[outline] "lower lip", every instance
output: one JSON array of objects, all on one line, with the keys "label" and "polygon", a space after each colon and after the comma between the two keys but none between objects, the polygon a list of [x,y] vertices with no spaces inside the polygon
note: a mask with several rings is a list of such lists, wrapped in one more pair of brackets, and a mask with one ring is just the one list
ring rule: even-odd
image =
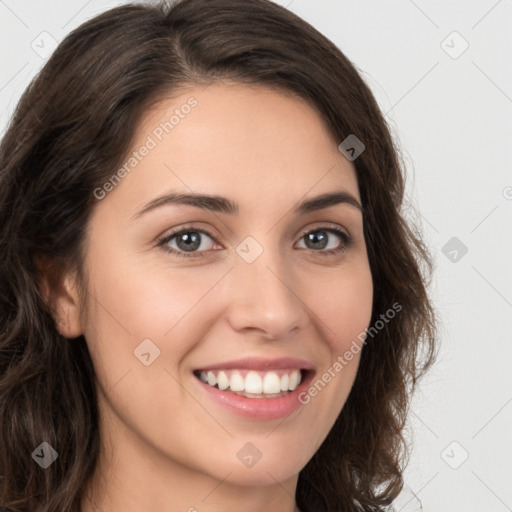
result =
[{"label": "lower lip", "polygon": [[303,405],[299,400],[299,396],[302,392],[306,391],[313,377],[313,372],[308,371],[298,387],[284,396],[275,398],[248,398],[231,392],[227,392],[211,386],[203,382],[194,376],[195,379],[214,401],[222,405],[239,416],[257,420],[266,420],[279,419],[287,416],[298,409]]}]

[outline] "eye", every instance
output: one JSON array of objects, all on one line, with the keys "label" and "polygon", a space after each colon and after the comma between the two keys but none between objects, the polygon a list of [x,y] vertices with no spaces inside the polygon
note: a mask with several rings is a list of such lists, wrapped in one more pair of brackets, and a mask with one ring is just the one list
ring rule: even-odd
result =
[{"label": "eye", "polygon": [[[325,256],[331,256],[342,252],[348,250],[352,243],[352,239],[349,234],[337,228],[329,227],[322,227],[308,231],[302,235],[301,240],[305,240],[309,247],[306,248]],[[328,235],[335,235],[334,238],[338,238],[342,242],[334,243],[334,247],[331,247],[330,250],[325,250],[331,241],[333,237]]]},{"label": "eye", "polygon": [[[167,252],[179,257],[202,257],[204,252],[208,252],[208,242],[205,243],[205,237],[214,242],[214,238],[207,232],[199,229],[185,228],[164,236],[159,240],[157,245]],[[349,234],[337,228],[331,227],[321,227],[314,230],[309,230],[302,234],[300,241],[305,240],[309,246],[305,248],[313,252],[327,257],[335,255],[347,250],[352,245],[352,239]],[[334,242],[334,247],[328,250],[324,250],[330,245],[332,237],[342,241]],[[171,246],[175,243],[175,247]]]},{"label": "eye", "polygon": [[[204,230],[186,228],[166,236],[159,240],[158,246],[162,246],[164,250],[173,254],[179,257],[191,257],[204,256],[201,253],[205,251],[204,236],[213,240],[213,238]],[[170,247],[170,242],[176,239],[177,248]],[[198,251],[199,247],[203,250]]]}]

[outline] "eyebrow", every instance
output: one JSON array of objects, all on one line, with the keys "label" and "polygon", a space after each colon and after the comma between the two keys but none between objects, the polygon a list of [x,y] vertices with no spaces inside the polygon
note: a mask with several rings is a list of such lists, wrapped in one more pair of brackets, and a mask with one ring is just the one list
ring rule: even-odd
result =
[{"label": "eyebrow", "polygon": [[[145,214],[160,207],[173,204],[184,205],[188,205],[205,210],[233,215],[239,214],[239,205],[235,202],[227,198],[216,195],[209,195],[193,193],[169,193],[153,199],[132,216],[132,220],[139,218]],[[354,207],[363,212],[363,207],[353,195],[344,190],[338,190],[333,192],[325,193],[316,197],[305,200],[293,211],[297,214],[302,215],[340,204],[346,204]]]}]

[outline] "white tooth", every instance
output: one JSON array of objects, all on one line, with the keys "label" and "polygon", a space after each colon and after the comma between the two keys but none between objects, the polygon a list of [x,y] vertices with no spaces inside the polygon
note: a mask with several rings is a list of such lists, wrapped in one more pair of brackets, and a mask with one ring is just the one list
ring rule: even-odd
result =
[{"label": "white tooth", "polygon": [[206,372],[202,371],[200,373],[200,380],[206,383],[208,382],[208,380]]},{"label": "white tooth", "polygon": [[272,372],[267,372],[263,380],[263,393],[268,394],[278,393],[281,391],[280,386],[280,379],[276,373]]},{"label": "white tooth", "polygon": [[209,371],[208,371],[207,375],[208,383],[210,386],[215,386],[217,383],[217,379],[213,372]]},{"label": "white tooth", "polygon": [[299,370],[293,370],[293,371],[290,376],[289,385],[289,390],[293,391],[294,390],[296,389],[299,384],[301,379],[301,375]]},{"label": "white tooth", "polygon": [[281,377],[280,382],[280,390],[283,391],[288,391],[289,385],[289,378],[288,374],[285,374]]},{"label": "white tooth", "polygon": [[231,375],[230,382],[230,387],[231,391],[243,391],[244,389],[244,378],[238,373],[234,373]]},{"label": "white tooth", "polygon": [[230,384],[230,382],[225,372],[224,371],[220,371],[217,377],[218,386],[220,390],[224,390],[228,388]]},{"label": "white tooth", "polygon": [[258,373],[254,371],[249,371],[245,379],[245,391],[248,393],[261,394],[263,389],[262,380]]}]

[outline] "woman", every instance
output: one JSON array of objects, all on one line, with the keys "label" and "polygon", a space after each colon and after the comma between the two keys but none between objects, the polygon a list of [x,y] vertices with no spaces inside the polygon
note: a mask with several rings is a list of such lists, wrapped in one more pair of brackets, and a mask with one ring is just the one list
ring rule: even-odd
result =
[{"label": "woman", "polygon": [[223,511],[384,511],[402,490],[406,444],[402,433],[414,385],[435,360],[435,316],[426,291],[429,256],[418,234],[402,219],[403,177],[394,143],[373,96],[348,59],[333,44],[302,19],[267,0],[185,0],[168,5],[127,5],[110,10],[76,28],[60,45],[22,97],[0,147],[0,316],[1,500],[5,511]]}]

